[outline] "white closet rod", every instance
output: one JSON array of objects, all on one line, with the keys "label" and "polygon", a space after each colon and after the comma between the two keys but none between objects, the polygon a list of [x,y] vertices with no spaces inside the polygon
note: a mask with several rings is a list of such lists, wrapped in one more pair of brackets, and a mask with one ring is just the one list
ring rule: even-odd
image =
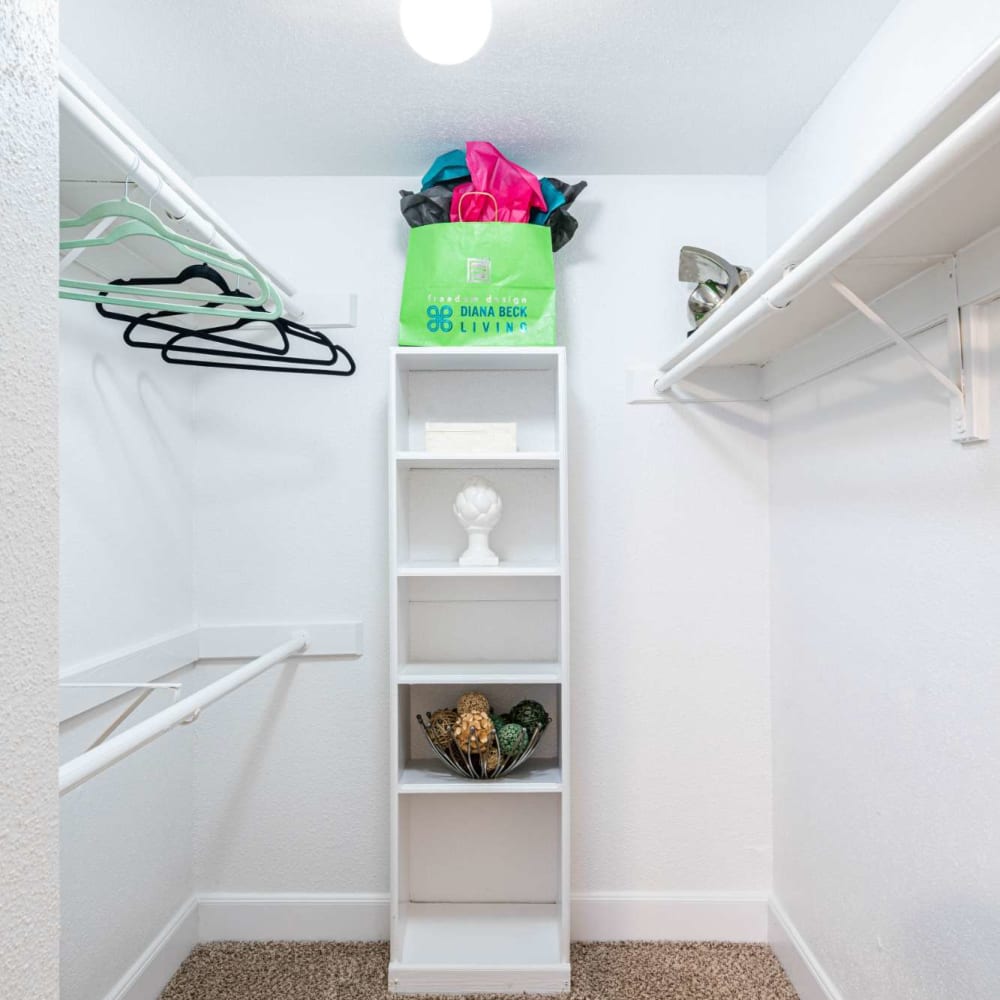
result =
[{"label": "white closet rod", "polygon": [[864,209],[847,222],[837,233],[779,280],[719,331],[676,363],[666,363],[652,385],[657,393],[666,392],[709,361],[725,347],[738,341],[774,311],[784,308],[809,287],[827,277],[968,163],[997,143],[1000,132],[1000,94],[997,94],[970,117]]},{"label": "white closet rod", "polygon": [[299,634],[186,698],[166,708],[122,733],[113,737],[60,766],[59,771],[59,786],[60,796],[67,793],[177,726],[195,720],[202,710],[296,653],[304,652],[310,639],[304,632]]},{"label": "white closet rod", "polygon": [[302,308],[293,300],[297,289],[286,277],[264,263],[194,189],[137,133],[118,116],[70,66],[61,61],[59,72],[59,101],[61,107],[121,169],[123,179],[127,175],[147,192],[152,193],[174,219],[183,219],[195,238],[247,259],[257,267],[280,293],[286,314],[294,318],[302,316]]}]

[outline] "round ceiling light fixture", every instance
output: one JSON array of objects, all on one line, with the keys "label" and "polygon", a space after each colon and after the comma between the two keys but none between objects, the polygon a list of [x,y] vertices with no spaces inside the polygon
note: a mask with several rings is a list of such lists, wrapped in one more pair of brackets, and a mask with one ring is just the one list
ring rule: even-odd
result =
[{"label": "round ceiling light fixture", "polygon": [[492,0],[401,0],[400,21],[403,34],[409,45],[421,56],[431,62],[442,65],[455,65],[466,61],[478,53],[489,35],[492,21]]}]

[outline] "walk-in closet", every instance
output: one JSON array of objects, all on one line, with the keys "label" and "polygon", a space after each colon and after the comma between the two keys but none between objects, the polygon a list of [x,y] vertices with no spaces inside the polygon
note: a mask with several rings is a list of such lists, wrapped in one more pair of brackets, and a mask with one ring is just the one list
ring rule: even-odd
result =
[{"label": "walk-in closet", "polygon": [[995,1000],[1000,991],[1000,178],[1000,9],[995,0],[604,4],[505,0],[6,1],[0,4],[0,754],[0,1000],[536,1000]]}]

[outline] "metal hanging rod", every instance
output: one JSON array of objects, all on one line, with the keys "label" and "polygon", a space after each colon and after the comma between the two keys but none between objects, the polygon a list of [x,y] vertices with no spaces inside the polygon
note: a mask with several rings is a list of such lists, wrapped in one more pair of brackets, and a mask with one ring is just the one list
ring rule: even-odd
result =
[{"label": "metal hanging rod", "polygon": [[310,639],[306,633],[300,633],[188,697],[173,704],[122,733],[110,738],[59,767],[59,795],[64,795],[177,726],[194,720],[205,708],[239,688],[274,666],[307,649]]},{"label": "metal hanging rod", "polygon": [[114,111],[65,60],[61,60],[59,70],[59,106],[81,127],[121,170],[123,178],[127,177],[148,192],[155,192],[157,200],[174,220],[183,220],[195,238],[250,261],[280,293],[285,313],[292,318],[302,317],[303,310],[295,300],[296,288],[288,279],[263,261],[169,163]]}]

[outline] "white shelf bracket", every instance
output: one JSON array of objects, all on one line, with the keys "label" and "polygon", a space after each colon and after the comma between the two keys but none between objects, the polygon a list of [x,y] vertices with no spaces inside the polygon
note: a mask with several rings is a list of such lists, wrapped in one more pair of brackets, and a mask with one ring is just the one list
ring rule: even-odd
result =
[{"label": "white shelf bracket", "polygon": [[[932,378],[948,392],[952,402],[952,439],[964,445],[985,441],[983,420],[986,418],[977,412],[982,409],[987,386],[981,374],[977,376],[973,368],[985,366],[985,348],[980,343],[975,350],[969,337],[965,334],[957,298],[956,261],[950,276],[952,287],[955,291],[952,307],[949,311],[947,322],[949,354],[954,376],[941,370],[875,310],[839,279],[832,276],[828,279],[830,286],[876,327],[898,345]],[[979,329],[976,334],[982,339],[986,335]]]}]

